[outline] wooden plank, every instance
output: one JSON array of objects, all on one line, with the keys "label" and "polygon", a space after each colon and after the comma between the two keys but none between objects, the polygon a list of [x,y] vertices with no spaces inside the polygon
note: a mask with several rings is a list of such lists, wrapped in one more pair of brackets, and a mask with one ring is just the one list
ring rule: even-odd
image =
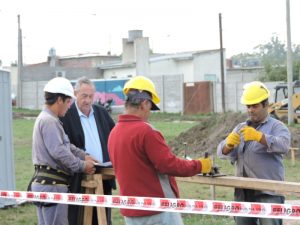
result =
[{"label": "wooden plank", "polygon": [[192,177],[176,177],[176,180],[186,182],[214,185],[221,186],[233,187],[238,188],[242,188],[258,190],[266,190],[278,192],[291,192],[300,193],[300,183],[293,182],[279,181],[261,179],[251,178],[238,177],[232,176],[212,177],[200,176],[194,176]]},{"label": "wooden plank", "polygon": [[[295,182],[279,181],[270,180],[253,178],[249,178],[230,176],[211,177],[199,176],[190,177],[175,177],[179,181],[195,183],[213,185],[220,186],[224,186],[238,188],[245,188],[257,190],[266,190],[278,192],[282,193],[287,192],[291,192],[300,193],[300,183]],[[100,172],[104,175],[110,175],[110,176],[114,175],[114,170],[111,168],[105,168]]]},{"label": "wooden plank", "polygon": [[[94,180],[96,180],[98,184],[95,190],[95,194],[98,195],[104,195],[103,182],[103,178],[102,174],[95,174],[94,176]],[[106,217],[105,208],[103,207],[97,207],[97,211],[98,223],[100,225],[107,225],[107,221]]]},{"label": "wooden plank", "polygon": [[108,175],[106,176],[110,178],[108,179],[113,179],[115,175],[113,168],[101,168],[100,173],[103,175]]},{"label": "wooden plank", "polygon": [[[81,183],[81,186],[86,188],[86,189],[85,193],[90,194],[104,195],[103,184],[103,178],[106,177],[110,177],[110,180],[112,176],[110,175],[95,174],[93,175],[88,175],[84,176],[84,178]],[[93,208],[89,206],[85,206],[84,209],[84,225],[91,225],[92,223],[93,212]],[[105,208],[103,207],[97,207],[98,223],[100,225],[107,225],[107,221],[106,217]],[[109,173],[113,173],[113,170],[109,171],[105,171],[109,174]]]},{"label": "wooden plank", "polygon": [[92,189],[97,187],[98,183],[95,181],[90,181],[82,180],[81,185],[83,187],[88,188],[92,188]]},{"label": "wooden plank", "polygon": [[[86,225],[90,225],[92,224],[92,220],[93,208],[90,206],[85,206],[84,209],[84,219],[83,224]],[[88,194],[94,194],[94,190],[90,188],[86,188],[86,189],[85,193]]]}]

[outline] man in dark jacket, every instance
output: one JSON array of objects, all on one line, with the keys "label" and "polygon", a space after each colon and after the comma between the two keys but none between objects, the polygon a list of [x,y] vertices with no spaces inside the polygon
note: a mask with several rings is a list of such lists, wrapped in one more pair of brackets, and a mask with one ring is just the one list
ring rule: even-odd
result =
[{"label": "man in dark jacket", "polygon": [[[100,162],[106,162],[110,161],[107,146],[107,142],[110,131],[114,126],[114,122],[107,111],[100,105],[93,104],[93,100],[95,92],[95,85],[88,79],[84,77],[78,80],[75,86],[76,101],[72,104],[68,112],[61,120],[63,123],[63,127],[70,140],[71,143],[84,150]],[[73,205],[69,207],[69,225],[83,225],[83,207]],[[70,192],[75,193],[82,193],[83,191],[81,187],[82,174],[78,173],[73,176],[70,187]],[[112,188],[115,188],[115,180],[107,180],[103,182],[104,192],[105,195],[110,195],[112,192]],[[111,224],[111,209],[106,207],[106,215],[108,223]],[[96,207],[93,208],[93,225],[98,224],[97,219]]]}]

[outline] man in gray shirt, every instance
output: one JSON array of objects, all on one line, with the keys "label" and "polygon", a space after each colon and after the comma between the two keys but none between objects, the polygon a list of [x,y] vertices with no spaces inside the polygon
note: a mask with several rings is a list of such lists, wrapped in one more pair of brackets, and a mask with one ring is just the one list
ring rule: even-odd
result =
[{"label": "man in gray shirt", "polygon": [[[95,170],[94,164],[95,160],[90,156],[86,155],[84,151],[71,144],[63,129],[62,125],[58,117],[64,115],[67,111],[70,105],[72,97],[74,97],[74,92],[71,83],[66,78],[58,77],[49,81],[44,87],[45,97],[45,107],[38,116],[35,123],[33,133],[32,156],[33,163],[35,167],[35,173],[29,185],[29,190],[40,192],[52,192],[67,193],[70,176],[75,172],[84,172],[88,174],[93,174]],[[36,203],[39,225],[53,224],[58,225],[68,225],[68,207],[66,204]]]},{"label": "man in gray shirt", "polygon": [[[264,84],[258,81],[254,81],[245,85],[243,94],[241,98],[241,103],[246,105],[249,117],[248,120],[237,125],[229,135],[218,145],[217,154],[222,159],[229,159],[232,163],[236,165],[236,172],[238,177],[248,177],[284,181],[284,176],[283,155],[288,152],[290,144],[290,133],[287,127],[281,122],[269,116],[268,111],[268,99],[270,92]],[[284,203],[284,197],[273,192],[267,191],[261,191],[237,188],[235,191],[235,200],[245,202]],[[235,217],[236,225],[282,225],[282,219],[259,218],[242,217]]]}]

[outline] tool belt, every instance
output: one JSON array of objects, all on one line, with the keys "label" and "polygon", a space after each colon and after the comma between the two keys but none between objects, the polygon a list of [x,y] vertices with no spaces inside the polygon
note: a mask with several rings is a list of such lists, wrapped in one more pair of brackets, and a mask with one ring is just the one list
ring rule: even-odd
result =
[{"label": "tool belt", "polygon": [[64,185],[69,185],[70,178],[71,176],[65,172],[63,171],[54,169],[48,166],[40,165],[35,165],[35,173],[32,179],[32,182],[41,184],[46,185],[59,185],[57,184]]},{"label": "tool belt", "polygon": [[[63,171],[54,169],[49,166],[39,165],[35,165],[35,171],[33,176],[28,186],[27,190],[31,192],[31,184],[33,183],[37,183],[45,185],[68,185],[69,187],[70,179],[70,175]],[[58,204],[57,203],[37,202],[33,202],[33,204],[39,207],[50,207],[55,206]]]}]

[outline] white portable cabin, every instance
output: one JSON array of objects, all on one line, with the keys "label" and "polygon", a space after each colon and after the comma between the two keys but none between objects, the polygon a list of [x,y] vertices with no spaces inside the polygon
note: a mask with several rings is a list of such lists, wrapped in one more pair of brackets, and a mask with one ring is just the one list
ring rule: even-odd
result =
[{"label": "white portable cabin", "polygon": [[[11,88],[11,82],[10,73],[4,70],[0,70],[0,157],[0,190],[15,190],[15,180],[14,157],[13,145],[12,132],[12,111]],[[0,208],[10,205],[16,204],[16,201],[12,199],[8,199],[0,198]]]}]

